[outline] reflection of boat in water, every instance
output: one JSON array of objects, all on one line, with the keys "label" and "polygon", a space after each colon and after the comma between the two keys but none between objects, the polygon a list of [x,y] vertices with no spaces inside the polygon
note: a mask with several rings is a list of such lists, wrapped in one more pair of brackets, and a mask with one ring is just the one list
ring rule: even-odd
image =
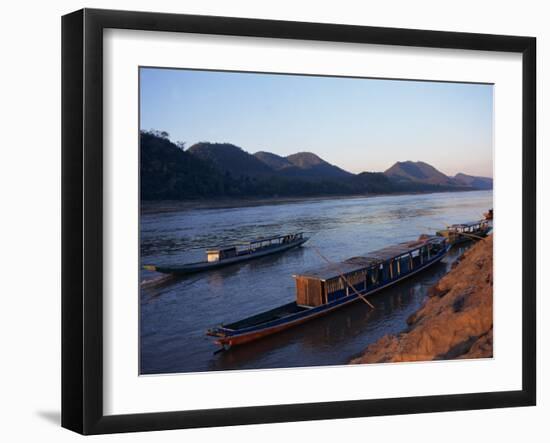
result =
[{"label": "reflection of boat in water", "polygon": [[401,243],[335,264],[330,264],[318,269],[294,276],[296,283],[296,301],[281,306],[236,322],[207,330],[207,334],[216,337],[215,342],[225,347],[247,343],[284,330],[325,314],[377,292],[413,275],[440,261],[450,249],[446,238],[438,236],[422,236],[416,241]]},{"label": "reflection of boat in water", "polygon": [[484,219],[482,220],[450,225],[445,229],[437,232],[437,235],[442,236],[448,239],[450,246],[468,241],[486,237],[492,228],[488,219]]},{"label": "reflection of boat in water", "polygon": [[147,265],[143,266],[144,269],[163,273],[184,275],[216,269],[226,266],[251,260],[273,254],[281,253],[290,249],[300,246],[308,240],[301,232],[292,234],[278,236],[260,239],[244,243],[238,246],[232,246],[208,249],[206,252],[207,256],[207,261],[191,263],[178,266],[167,266]]}]

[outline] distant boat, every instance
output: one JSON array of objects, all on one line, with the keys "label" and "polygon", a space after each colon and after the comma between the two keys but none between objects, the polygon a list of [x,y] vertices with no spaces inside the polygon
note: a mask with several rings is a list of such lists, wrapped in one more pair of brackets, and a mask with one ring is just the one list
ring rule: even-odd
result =
[{"label": "distant boat", "polygon": [[382,290],[423,270],[440,261],[447,253],[450,247],[446,238],[438,236],[421,236],[417,241],[405,242],[368,253],[364,256],[351,258],[340,263],[332,264],[294,276],[296,284],[296,301],[229,324],[207,330],[207,334],[216,337],[215,342],[225,348],[250,342],[292,327],[326,314],[351,303]]},{"label": "distant boat", "polygon": [[444,230],[438,231],[437,235],[445,237],[448,239],[450,245],[455,245],[461,243],[486,237],[492,228],[488,219],[481,220],[464,223],[450,225]]},{"label": "distant boat", "polygon": [[232,246],[213,248],[206,250],[207,261],[184,264],[179,266],[147,265],[143,266],[144,270],[154,271],[167,274],[183,275],[207,271],[216,269],[230,265],[239,263],[274,254],[281,253],[290,249],[298,247],[305,243],[309,239],[301,232],[296,233],[259,239],[246,242],[237,246]]}]

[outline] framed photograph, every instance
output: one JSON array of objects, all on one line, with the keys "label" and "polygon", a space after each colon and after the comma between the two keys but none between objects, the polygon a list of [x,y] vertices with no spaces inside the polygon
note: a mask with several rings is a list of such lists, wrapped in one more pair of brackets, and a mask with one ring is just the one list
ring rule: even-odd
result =
[{"label": "framed photograph", "polygon": [[62,198],[62,426],[83,434],[92,434],[523,406],[536,404],[536,286],[535,38],[236,18],[84,9],[62,17]]}]

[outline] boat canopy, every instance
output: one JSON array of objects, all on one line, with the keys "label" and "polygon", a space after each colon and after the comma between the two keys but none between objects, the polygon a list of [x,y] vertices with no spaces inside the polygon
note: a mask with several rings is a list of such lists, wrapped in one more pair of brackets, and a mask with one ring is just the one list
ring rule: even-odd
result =
[{"label": "boat canopy", "polygon": [[439,236],[432,236],[424,235],[418,240],[400,243],[367,253],[363,256],[357,256],[338,263],[328,264],[313,270],[306,271],[301,274],[294,275],[294,278],[309,278],[318,279],[324,281],[348,274],[363,270],[367,268],[376,266],[391,260],[413,252],[417,250],[425,247],[429,248],[433,245],[443,246],[446,240]]},{"label": "boat canopy", "polygon": [[284,234],[275,236],[256,239],[248,241],[239,242],[238,244],[226,245],[217,247],[209,248],[209,250],[223,250],[238,247],[252,247],[260,245],[264,243],[275,243],[273,242],[285,243],[302,239],[304,232],[295,232],[297,233]]},{"label": "boat canopy", "polygon": [[222,248],[218,249],[209,249],[206,251],[207,257],[207,262],[213,262],[222,260],[234,257],[237,255],[237,248],[233,246],[233,247]]},{"label": "boat canopy", "polygon": [[266,242],[270,242],[278,240],[284,240],[285,238],[294,240],[303,238],[303,232],[296,232],[298,233],[293,233],[264,238],[262,238],[242,243],[245,244],[253,244]]},{"label": "boat canopy", "polygon": [[488,220],[476,220],[478,221],[473,221],[469,222],[454,224],[449,227],[451,228],[467,228],[479,226],[488,224]]}]

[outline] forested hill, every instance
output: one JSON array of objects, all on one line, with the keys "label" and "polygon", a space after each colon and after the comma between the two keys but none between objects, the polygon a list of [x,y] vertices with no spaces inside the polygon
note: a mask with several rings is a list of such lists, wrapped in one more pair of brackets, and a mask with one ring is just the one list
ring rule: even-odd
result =
[{"label": "forested hill", "polygon": [[[233,198],[306,197],[310,196],[355,195],[378,193],[455,191],[485,189],[492,184],[492,179],[457,174],[456,178],[434,182],[430,179],[424,180],[420,177],[406,177],[411,171],[410,164],[405,174],[400,173],[400,168],[393,167],[384,173],[378,172],[366,172],[355,174],[345,171],[309,152],[302,152],[285,157],[261,151],[251,155],[241,148],[228,143],[199,143],[186,150],[182,144],[174,144],[168,139],[168,134],[156,131],[142,131],[140,137],[141,199],[146,200],[179,200],[229,197]],[[446,177],[434,168],[424,163],[422,169],[433,172],[429,168]]]}]

